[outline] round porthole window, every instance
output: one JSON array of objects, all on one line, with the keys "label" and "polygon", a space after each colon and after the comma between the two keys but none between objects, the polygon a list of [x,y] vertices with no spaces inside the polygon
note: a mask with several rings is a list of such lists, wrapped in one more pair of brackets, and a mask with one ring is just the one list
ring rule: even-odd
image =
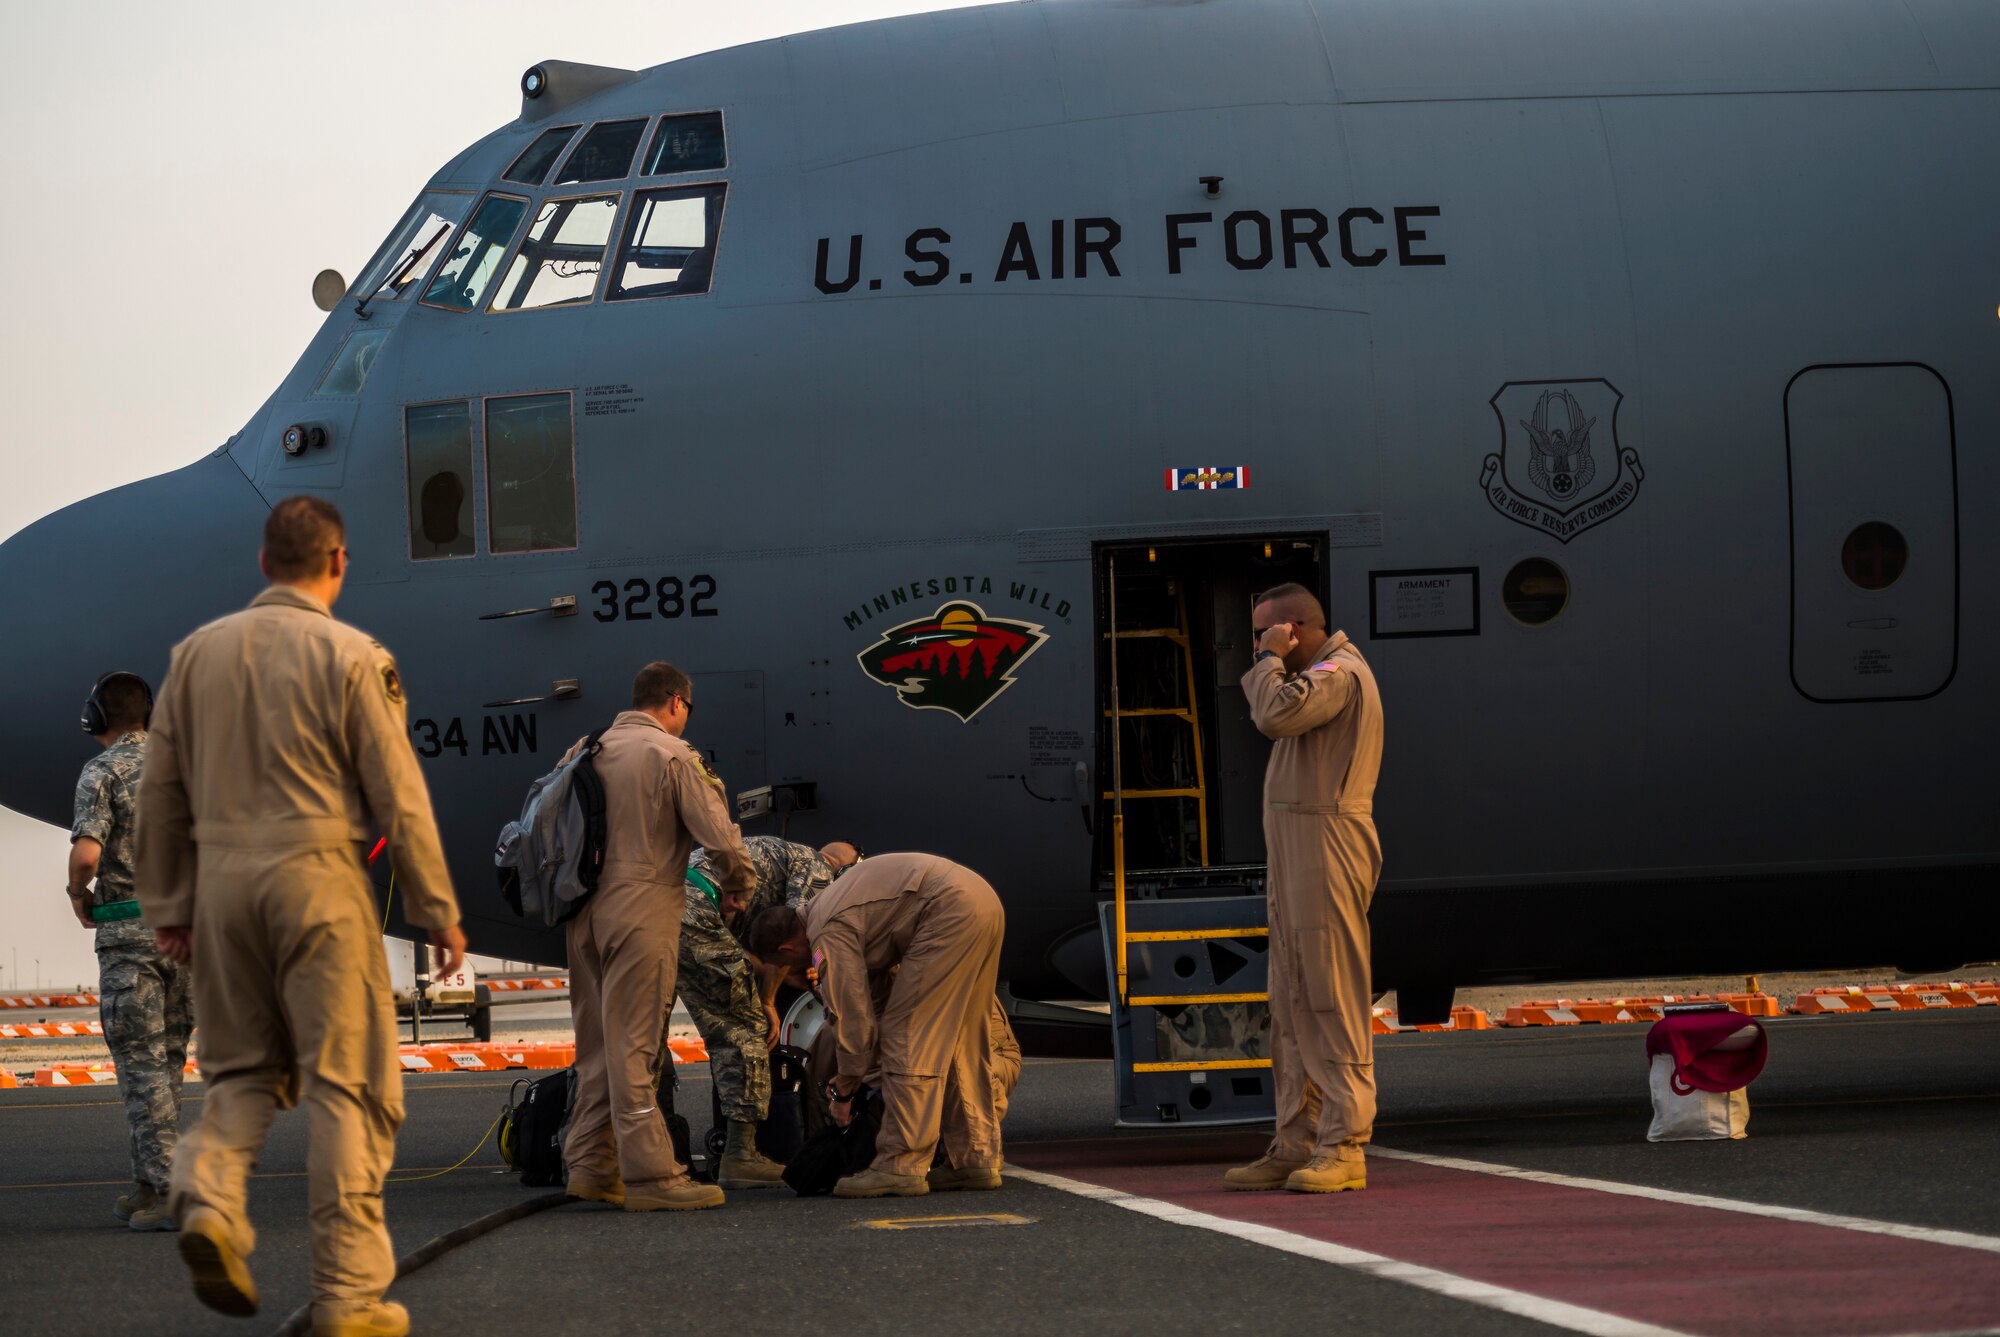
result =
[{"label": "round porthole window", "polygon": [[1886,589],[1902,576],[1908,557],[1907,544],[1903,536],[1894,526],[1881,522],[1867,522],[1857,527],[1847,536],[1841,551],[1842,567],[1848,579],[1859,588],[1872,591]]},{"label": "round porthole window", "polygon": [[1515,621],[1527,626],[1544,626],[1563,612],[1570,598],[1570,585],[1566,573],[1552,561],[1536,556],[1519,561],[1507,574],[1500,589],[1504,608]]}]

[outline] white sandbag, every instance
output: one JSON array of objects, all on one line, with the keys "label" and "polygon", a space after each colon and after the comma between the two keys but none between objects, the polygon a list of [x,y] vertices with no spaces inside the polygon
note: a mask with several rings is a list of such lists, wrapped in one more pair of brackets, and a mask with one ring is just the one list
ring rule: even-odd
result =
[{"label": "white sandbag", "polygon": [[1693,1089],[1677,1078],[1673,1059],[1667,1054],[1651,1055],[1649,1077],[1654,1117],[1647,1136],[1649,1141],[1745,1139],[1750,1111],[1746,1088],[1723,1093]]}]

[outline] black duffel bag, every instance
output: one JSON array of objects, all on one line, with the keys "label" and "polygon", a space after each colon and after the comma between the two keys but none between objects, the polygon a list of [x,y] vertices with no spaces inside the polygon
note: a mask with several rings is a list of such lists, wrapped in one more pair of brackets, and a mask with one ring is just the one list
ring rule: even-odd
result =
[{"label": "black duffel bag", "polygon": [[854,1119],[845,1129],[830,1121],[810,1136],[785,1168],[784,1180],[800,1196],[816,1196],[830,1194],[840,1179],[866,1170],[875,1158],[876,1144],[882,1117],[882,1101],[878,1092],[863,1086],[857,1094]]}]

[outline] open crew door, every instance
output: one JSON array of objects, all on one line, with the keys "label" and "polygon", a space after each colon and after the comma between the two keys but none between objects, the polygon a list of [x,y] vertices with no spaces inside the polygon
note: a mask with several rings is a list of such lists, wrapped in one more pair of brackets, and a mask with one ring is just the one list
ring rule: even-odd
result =
[{"label": "open crew door", "polygon": [[1252,724],[1239,682],[1252,657],[1251,614],[1257,593],[1292,581],[1325,595],[1324,534],[1280,534],[1103,545],[1096,551],[1097,698],[1100,723],[1097,773],[1107,779],[1098,804],[1096,863],[1113,1023],[1119,1124],[1258,1122],[1272,1117],[1261,788],[1269,746]]}]

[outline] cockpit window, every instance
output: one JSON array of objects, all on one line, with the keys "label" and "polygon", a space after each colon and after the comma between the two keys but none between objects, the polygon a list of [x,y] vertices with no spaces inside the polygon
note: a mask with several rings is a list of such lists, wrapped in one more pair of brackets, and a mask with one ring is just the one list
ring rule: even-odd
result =
[{"label": "cockpit window", "polygon": [[556,159],[579,127],[573,125],[547,129],[528,146],[503,175],[503,179],[529,186],[541,186]]},{"label": "cockpit window", "polygon": [[469,404],[465,401],[410,406],[405,409],[405,434],[411,558],[418,561],[474,554],[472,450]]},{"label": "cockpit window", "polygon": [[617,211],[617,194],[544,200],[500,286],[491,309],[506,311],[588,302],[594,296]]},{"label": "cockpit window", "polygon": [[423,295],[423,302],[458,310],[470,310],[484,298],[499,268],[507,246],[528,206],[524,199],[491,194],[484,199],[469,225],[461,231],[454,248]]},{"label": "cockpit window", "polygon": [[618,262],[606,297],[613,300],[703,293],[709,290],[726,189],[723,182],[698,186],[664,188],[636,192],[625,225]]},{"label": "cockpit window", "polygon": [[317,396],[354,396],[360,393],[380,351],[390,332],[382,327],[356,330],[349,335],[313,392]]},{"label": "cockpit window", "polygon": [[486,469],[490,552],[498,554],[569,549],[577,546],[575,464],[572,446],[571,397],[567,392],[491,398],[485,404]]},{"label": "cockpit window", "polygon": [[699,171],[722,171],[726,166],[726,151],[721,111],[663,116],[644,159],[643,176]]},{"label": "cockpit window", "polygon": [[562,168],[554,184],[561,185],[619,179],[627,176],[646,125],[645,119],[602,122],[591,127]]},{"label": "cockpit window", "polygon": [[470,195],[429,191],[406,214],[352,292],[355,296],[385,301],[400,298],[423,279],[470,203]]}]

